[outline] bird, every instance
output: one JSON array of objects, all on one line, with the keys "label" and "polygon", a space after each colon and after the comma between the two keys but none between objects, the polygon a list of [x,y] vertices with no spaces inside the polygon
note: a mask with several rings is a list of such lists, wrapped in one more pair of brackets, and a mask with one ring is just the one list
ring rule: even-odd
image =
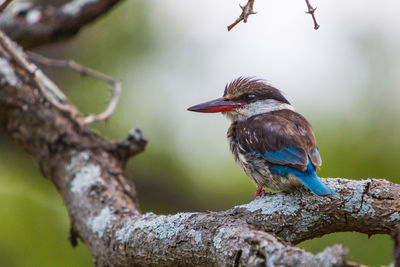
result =
[{"label": "bird", "polygon": [[250,77],[239,77],[226,85],[224,92],[222,97],[190,107],[188,111],[207,113],[222,113],[232,121],[227,133],[230,148],[235,160],[241,167],[246,175],[250,177],[257,187],[254,197],[257,198],[265,193],[264,189],[268,188],[276,191],[291,192],[305,187],[318,196],[323,196],[335,194],[317,175],[316,171],[322,163],[311,124],[300,114],[296,112],[294,108],[284,96],[282,92],[263,80]]}]

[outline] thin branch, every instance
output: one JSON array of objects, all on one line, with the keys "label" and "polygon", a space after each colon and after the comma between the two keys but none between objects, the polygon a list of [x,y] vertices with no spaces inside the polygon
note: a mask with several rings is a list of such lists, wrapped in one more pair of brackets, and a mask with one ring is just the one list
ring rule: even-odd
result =
[{"label": "thin branch", "polygon": [[320,26],[317,22],[315,16],[315,14],[314,14],[317,8],[313,8],[309,1],[310,0],[305,0],[308,8],[308,11],[306,13],[311,15],[314,23],[314,29],[317,30]]},{"label": "thin branch", "polygon": [[[247,4],[244,6],[239,5],[242,10],[241,14],[232,24],[227,27],[228,31],[229,31],[242,21],[244,22],[242,23],[246,23],[249,16],[258,13],[253,11],[254,1],[256,0],[248,0]],[[317,8],[313,8],[309,1],[310,0],[305,0],[308,8],[308,10],[306,13],[311,15],[314,23],[314,29],[317,30],[320,26],[317,22],[316,18],[314,14]]]},{"label": "thin branch", "polygon": [[79,73],[84,76],[88,76],[99,80],[109,84],[112,88],[112,96],[106,108],[102,113],[90,115],[84,118],[84,124],[90,124],[99,121],[103,121],[109,119],[113,113],[116,107],[120,97],[121,93],[121,82],[115,80],[109,76],[82,65],[72,60],[66,60],[54,59],[48,58],[38,54],[32,52],[28,52],[29,57],[34,61],[38,62],[44,65],[61,68],[68,68]]},{"label": "thin branch", "polygon": [[254,1],[256,0],[248,0],[247,4],[244,6],[239,5],[242,10],[242,12],[240,16],[230,25],[227,27],[228,31],[229,31],[239,23],[242,21],[244,22],[242,23],[246,23],[249,16],[256,13],[258,13],[253,11]]},{"label": "thin branch", "polygon": [[4,11],[4,9],[8,8],[6,7],[14,0],[4,0],[0,7],[0,13]]},{"label": "thin branch", "polygon": [[78,113],[77,109],[67,103],[66,97],[53,81],[48,78],[37,66],[27,60],[25,55],[22,49],[18,47],[16,43],[12,42],[0,29],[0,39],[6,51],[11,53],[12,51],[15,55],[15,59],[21,67],[22,67],[32,75],[39,86],[40,90],[48,102],[49,102],[60,110],[71,115],[72,117],[76,117]]}]

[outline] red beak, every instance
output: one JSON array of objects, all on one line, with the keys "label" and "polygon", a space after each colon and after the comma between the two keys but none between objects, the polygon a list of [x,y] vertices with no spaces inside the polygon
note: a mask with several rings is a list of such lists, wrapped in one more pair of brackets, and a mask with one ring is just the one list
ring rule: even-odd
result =
[{"label": "red beak", "polygon": [[214,113],[226,111],[231,111],[235,110],[235,108],[240,106],[243,104],[241,103],[227,100],[223,98],[217,98],[217,99],[202,103],[188,108],[189,111],[199,112],[208,113]]}]

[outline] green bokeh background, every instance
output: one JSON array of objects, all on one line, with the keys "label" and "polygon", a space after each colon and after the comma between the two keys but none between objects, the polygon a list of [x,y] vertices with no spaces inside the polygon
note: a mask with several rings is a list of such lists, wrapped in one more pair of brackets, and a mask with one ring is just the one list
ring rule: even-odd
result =
[{"label": "green bokeh background", "polygon": [[[38,51],[49,56],[71,58],[124,81],[123,96],[113,117],[109,122],[94,124],[93,129],[112,139],[123,138],[132,127],[140,126],[149,142],[146,152],[129,161],[127,173],[136,182],[142,210],[160,213],[171,213],[182,211],[220,210],[251,201],[254,191],[254,186],[233,162],[224,137],[228,123],[219,117],[204,117],[186,114],[185,108],[172,108],[181,94],[194,94],[193,101],[204,101],[202,93],[191,91],[190,83],[184,91],[167,91],[174,86],[164,84],[154,76],[153,65],[165,54],[182,52],[175,49],[173,44],[185,42],[179,34],[166,37],[165,27],[175,27],[177,22],[166,25],[152,13],[158,1],[126,1],[111,12],[86,28],[73,40],[42,48]],[[299,103],[301,112],[313,123],[324,165],[318,174],[323,177],[384,178],[399,184],[400,159],[399,122],[399,103],[395,92],[399,82],[393,69],[399,70],[392,56],[400,53],[394,45],[373,31],[365,31],[359,35],[349,37],[364,63],[364,82],[360,88],[347,88],[358,92],[356,97],[351,102],[351,108],[339,113],[325,113],[306,102]],[[77,248],[72,248],[68,242],[69,220],[61,198],[48,180],[43,178],[34,162],[5,135],[0,134],[0,266],[90,266],[92,262],[91,256],[84,244],[80,243]],[[389,264],[392,256],[392,240],[387,236],[368,236],[356,233],[336,233],[305,242],[299,245],[313,252],[320,252],[327,246],[338,243],[349,249],[349,259],[370,265]],[[105,101],[110,95],[105,85],[70,72],[59,72],[44,68],[55,81],[64,89],[71,100],[84,113],[100,111],[105,107]],[[182,149],[178,137],[182,128],[194,127],[197,122],[186,122],[187,118],[197,120],[202,127],[186,138],[194,142],[185,143],[189,148]],[[182,69],[179,74],[195,83],[202,79]],[[203,40],[197,40],[196,46],[189,42],[186,49],[195,55]],[[216,149],[206,141],[216,139],[221,143]],[[182,107],[194,105],[183,96]],[[201,72],[205,66],[188,66]],[[150,88],[145,80],[157,79]],[[188,157],[187,150],[194,151],[193,157]],[[321,105],[331,100],[320,99]],[[347,95],[335,95],[345,100]],[[301,87],[305,94],[307,87]],[[175,62],[170,61],[172,69]],[[212,160],[206,159],[209,154]]]}]

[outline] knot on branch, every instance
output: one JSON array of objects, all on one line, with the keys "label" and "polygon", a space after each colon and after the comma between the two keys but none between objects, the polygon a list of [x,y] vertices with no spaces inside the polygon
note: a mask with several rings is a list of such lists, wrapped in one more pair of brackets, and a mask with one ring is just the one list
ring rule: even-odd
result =
[{"label": "knot on branch", "polygon": [[138,128],[134,129],[132,129],[129,133],[128,137],[126,139],[113,143],[113,147],[111,148],[124,163],[131,157],[143,151],[144,151],[145,148],[147,144],[147,140],[142,136],[142,131]]}]

